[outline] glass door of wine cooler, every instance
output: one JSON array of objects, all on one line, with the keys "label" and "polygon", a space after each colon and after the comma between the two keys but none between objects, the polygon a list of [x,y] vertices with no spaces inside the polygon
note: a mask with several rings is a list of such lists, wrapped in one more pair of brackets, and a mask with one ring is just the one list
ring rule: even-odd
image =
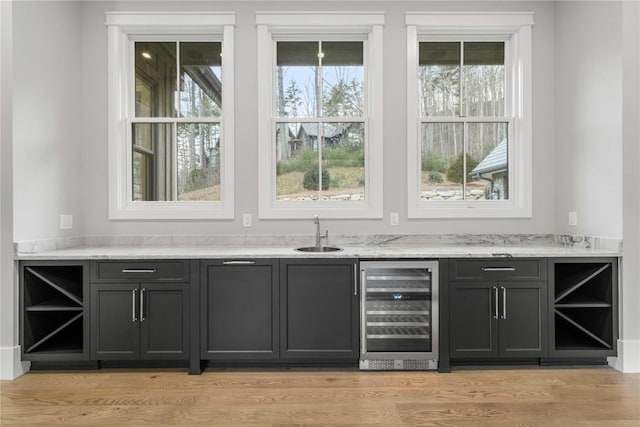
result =
[{"label": "glass door of wine cooler", "polygon": [[438,354],[438,261],[367,261],[360,263],[361,279],[361,359],[420,360],[430,359],[437,360]]}]

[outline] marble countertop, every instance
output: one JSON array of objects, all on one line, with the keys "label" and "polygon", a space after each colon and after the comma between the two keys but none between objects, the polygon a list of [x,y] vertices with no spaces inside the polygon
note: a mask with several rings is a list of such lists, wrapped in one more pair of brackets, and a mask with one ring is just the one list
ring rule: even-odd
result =
[{"label": "marble countertop", "polygon": [[469,244],[465,245],[445,244],[437,245],[341,245],[342,250],[328,253],[312,253],[300,252],[289,246],[190,246],[84,246],[32,252],[16,252],[16,260],[77,260],[126,259],[205,259],[278,258],[432,258],[462,258],[507,256],[518,257],[615,257],[623,255],[619,250],[597,249],[556,245],[528,245],[522,246]]}]

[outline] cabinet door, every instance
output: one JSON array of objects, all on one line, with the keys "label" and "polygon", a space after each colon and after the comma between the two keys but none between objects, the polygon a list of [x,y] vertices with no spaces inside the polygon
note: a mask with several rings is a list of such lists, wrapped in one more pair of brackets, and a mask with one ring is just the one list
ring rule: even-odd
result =
[{"label": "cabinet door", "polygon": [[498,308],[497,303],[498,290],[497,283],[454,283],[449,283],[450,313],[450,357],[455,358],[491,358],[499,356]]},{"label": "cabinet door", "polygon": [[189,355],[189,285],[185,283],[145,283],[139,285],[140,298],[139,303],[141,338],[141,359],[163,359],[180,360],[187,359]]},{"label": "cabinet door", "polygon": [[140,354],[140,329],[138,303],[139,299],[137,284],[130,284],[115,283],[111,284],[91,284],[91,358],[98,360],[121,359],[138,359]]},{"label": "cabinet door", "polygon": [[281,266],[281,357],[292,359],[355,359],[359,358],[358,325],[358,304],[357,289],[354,275],[356,271],[354,260],[299,261],[283,262]]},{"label": "cabinet door", "polygon": [[270,359],[277,358],[279,354],[278,343],[278,261],[262,260],[260,261],[246,261],[210,262],[202,266],[203,285],[202,286],[201,352],[204,359]]},{"label": "cabinet door", "polygon": [[545,282],[517,283],[499,282],[500,313],[500,357],[543,357],[547,355],[548,348],[547,343],[547,287]]}]

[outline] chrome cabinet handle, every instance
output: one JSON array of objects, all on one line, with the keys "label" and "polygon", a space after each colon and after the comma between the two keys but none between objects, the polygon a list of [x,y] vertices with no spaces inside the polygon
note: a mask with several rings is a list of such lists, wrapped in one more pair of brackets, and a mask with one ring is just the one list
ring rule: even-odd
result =
[{"label": "chrome cabinet handle", "polygon": [[136,316],[136,297],[137,289],[133,289],[132,294],[132,322],[136,322],[138,320]]},{"label": "chrome cabinet handle", "polygon": [[145,321],[144,312],[144,296],[146,289],[144,288],[143,287],[140,293],[140,304],[139,308],[140,312],[140,320],[141,322]]},{"label": "chrome cabinet handle", "polygon": [[498,319],[499,317],[499,302],[498,289],[497,287],[493,287],[495,304],[494,313],[493,319]]},{"label": "chrome cabinet handle", "polygon": [[357,264],[354,264],[354,296],[357,296],[358,294],[358,289],[357,270]]},{"label": "chrome cabinet handle", "polygon": [[234,260],[232,261],[223,261],[222,265],[250,265],[255,264],[255,261],[249,260]]},{"label": "chrome cabinet handle", "polygon": [[157,269],[122,269],[122,273],[156,273],[157,271]]},{"label": "chrome cabinet handle", "polygon": [[509,271],[515,271],[515,268],[513,267],[482,267],[482,271],[486,272],[490,272]]},{"label": "chrome cabinet handle", "polygon": [[502,315],[502,319],[507,319],[506,304],[507,302],[506,297],[507,299],[506,292],[506,288],[504,287],[502,287],[503,305]]}]

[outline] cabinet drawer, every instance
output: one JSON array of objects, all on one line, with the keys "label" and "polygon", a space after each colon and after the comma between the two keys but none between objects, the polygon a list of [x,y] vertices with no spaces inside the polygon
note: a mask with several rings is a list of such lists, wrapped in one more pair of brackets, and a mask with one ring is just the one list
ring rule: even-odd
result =
[{"label": "cabinet drawer", "polygon": [[162,261],[155,260],[151,261],[97,261],[92,263],[91,268],[92,281],[99,282],[129,281],[134,282],[163,281],[181,282],[189,280],[189,263],[186,261]]},{"label": "cabinet drawer", "polygon": [[457,280],[533,280],[537,279],[542,280],[546,280],[546,259],[518,259],[508,258],[506,259],[473,259],[455,260],[449,263],[450,275],[450,279]]}]

